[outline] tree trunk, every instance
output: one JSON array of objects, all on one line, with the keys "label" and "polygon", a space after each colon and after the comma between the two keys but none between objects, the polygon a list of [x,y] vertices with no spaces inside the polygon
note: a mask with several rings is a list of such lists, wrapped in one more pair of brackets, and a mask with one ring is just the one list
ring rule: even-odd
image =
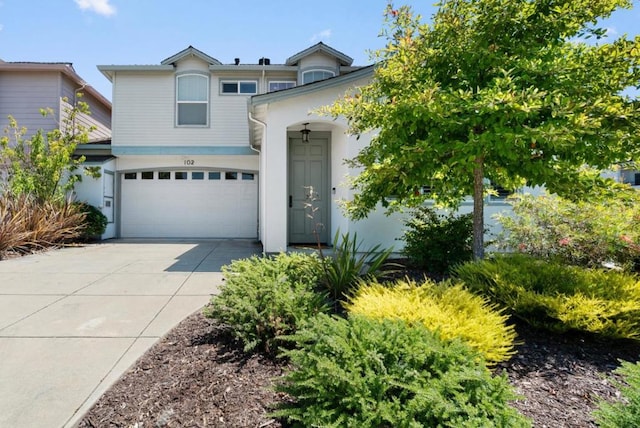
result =
[{"label": "tree trunk", "polygon": [[473,207],[473,260],[480,260],[484,258],[484,200],[483,183],[484,177],[483,168],[484,156],[480,156],[475,159],[474,176]]}]

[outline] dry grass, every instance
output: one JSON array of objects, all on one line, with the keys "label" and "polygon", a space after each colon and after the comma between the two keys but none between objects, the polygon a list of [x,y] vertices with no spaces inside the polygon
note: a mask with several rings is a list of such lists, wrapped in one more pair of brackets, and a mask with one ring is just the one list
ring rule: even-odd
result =
[{"label": "dry grass", "polygon": [[32,197],[25,195],[15,197],[4,195],[0,199],[0,259],[5,258],[8,253],[28,253],[32,251],[65,244],[75,239],[81,234],[84,220],[84,213],[80,212],[77,207],[68,202],[38,201]]}]

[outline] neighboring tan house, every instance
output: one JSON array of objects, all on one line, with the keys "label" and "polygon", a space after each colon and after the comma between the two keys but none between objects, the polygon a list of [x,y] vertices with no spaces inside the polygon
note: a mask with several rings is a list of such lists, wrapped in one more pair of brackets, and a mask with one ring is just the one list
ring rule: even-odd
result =
[{"label": "neighboring tan house", "polygon": [[[89,134],[90,144],[84,145],[90,149],[86,150],[87,165],[102,166],[112,158],[110,152],[111,126],[111,102],[81,78],[70,63],[8,62],[0,60],[0,129],[4,130],[9,124],[8,116],[14,116],[19,126],[27,129],[27,138],[40,130],[46,133],[54,129],[60,129],[67,113],[78,100],[77,94],[82,92],[82,101],[88,104],[91,115],[81,114],[75,119],[83,126],[96,128]],[[99,208],[111,220],[108,226],[108,233],[104,237],[115,236],[115,225],[113,221],[113,192],[108,189],[113,187],[113,176],[108,174],[98,179],[89,179],[85,176],[82,183],[78,183],[77,188],[88,197],[86,201]],[[51,113],[46,116],[41,115],[40,109],[51,109]],[[101,147],[102,151],[95,151],[96,147]]]},{"label": "neighboring tan house", "polygon": [[[0,128],[4,130],[9,122],[7,117],[11,115],[16,119],[20,127],[26,127],[30,136],[40,129],[46,132],[60,127],[66,111],[75,103],[78,91],[83,94],[82,101],[89,103],[91,116],[82,115],[77,119],[85,126],[95,126],[96,130],[90,136],[90,141],[108,141],[111,137],[111,102],[89,85],[77,74],[70,63],[8,62],[0,60]],[[52,113],[43,118],[40,109],[51,109]]]}]

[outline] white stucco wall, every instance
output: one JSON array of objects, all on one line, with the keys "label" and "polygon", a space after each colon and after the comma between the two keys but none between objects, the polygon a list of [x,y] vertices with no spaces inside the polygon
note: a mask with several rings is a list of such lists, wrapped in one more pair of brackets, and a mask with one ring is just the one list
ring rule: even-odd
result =
[{"label": "white stucco wall", "polygon": [[299,130],[302,123],[309,123],[308,127],[313,131],[327,131],[331,132],[330,189],[335,189],[330,207],[330,237],[334,236],[337,230],[343,232],[357,232],[365,247],[372,245],[396,246],[400,221],[395,217],[387,217],[380,212],[373,212],[366,221],[355,222],[347,218],[342,211],[341,202],[352,198],[352,191],[348,185],[348,176],[353,173],[344,163],[345,159],[354,157],[361,148],[370,141],[370,135],[363,135],[359,140],[346,134],[346,122],[342,119],[335,120],[317,115],[314,111],[320,107],[331,104],[349,88],[366,83],[366,78],[362,80],[280,101],[269,105],[266,114],[267,130],[261,156],[261,194],[265,196],[261,202],[261,235],[265,252],[276,252],[286,250],[288,244],[287,235],[287,196],[287,178],[288,152],[287,129]]},{"label": "white stucco wall", "polygon": [[[403,235],[405,219],[410,215],[406,212],[387,215],[381,207],[370,213],[366,219],[355,221],[346,217],[341,207],[341,201],[352,199],[354,191],[348,186],[348,177],[359,173],[344,166],[344,160],[355,157],[360,150],[370,142],[372,134],[362,135],[359,139],[346,135],[346,122],[341,118],[334,120],[316,115],[313,111],[322,106],[331,104],[349,88],[367,83],[366,79],[282,100],[268,105],[264,120],[268,125],[261,155],[261,198],[260,207],[261,217],[260,234],[266,252],[278,252],[286,249],[288,243],[287,210],[287,170],[288,162],[287,129],[298,131],[303,123],[309,123],[308,128],[314,131],[331,131],[331,171],[330,188],[335,188],[330,208],[330,237],[334,236],[337,230],[343,232],[356,233],[364,248],[380,244],[384,248],[393,247],[395,251],[400,251],[405,244],[399,240]],[[510,205],[503,200],[488,198],[485,207],[486,242],[491,241],[500,230],[500,225],[494,219],[495,214],[511,212]],[[460,206],[459,213],[470,213],[473,207],[470,198]],[[541,193],[539,189],[524,189],[525,192]]]},{"label": "white stucco wall", "polygon": [[113,208],[113,212],[112,221],[108,222],[106,229],[100,239],[108,239],[116,237],[115,211],[116,197],[115,193],[112,195],[105,195],[105,188],[110,188],[104,181],[112,179],[112,175],[108,173],[115,171],[115,159],[114,159],[98,165],[89,163],[85,164],[87,166],[100,166],[100,177],[94,178],[84,175],[81,182],[76,183],[74,191],[75,193],[75,200],[85,202],[98,208],[107,216],[108,208],[104,206],[105,202],[105,196],[110,197]]}]

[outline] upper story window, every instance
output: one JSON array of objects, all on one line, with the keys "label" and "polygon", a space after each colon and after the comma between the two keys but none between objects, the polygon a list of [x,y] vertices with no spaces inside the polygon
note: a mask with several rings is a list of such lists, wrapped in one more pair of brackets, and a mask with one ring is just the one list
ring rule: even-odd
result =
[{"label": "upper story window", "polygon": [[311,70],[303,72],[302,76],[303,84],[306,84],[325,79],[333,77],[334,73],[332,71],[322,70]]},{"label": "upper story window", "polygon": [[243,94],[250,95],[257,94],[257,81],[221,81],[221,94]]},{"label": "upper story window", "polygon": [[204,126],[208,125],[209,84],[209,77],[197,74],[186,74],[177,76],[177,126],[185,126],[193,125]]},{"label": "upper story window", "polygon": [[269,92],[272,92],[291,88],[296,86],[296,82],[294,81],[270,81],[269,84]]}]

